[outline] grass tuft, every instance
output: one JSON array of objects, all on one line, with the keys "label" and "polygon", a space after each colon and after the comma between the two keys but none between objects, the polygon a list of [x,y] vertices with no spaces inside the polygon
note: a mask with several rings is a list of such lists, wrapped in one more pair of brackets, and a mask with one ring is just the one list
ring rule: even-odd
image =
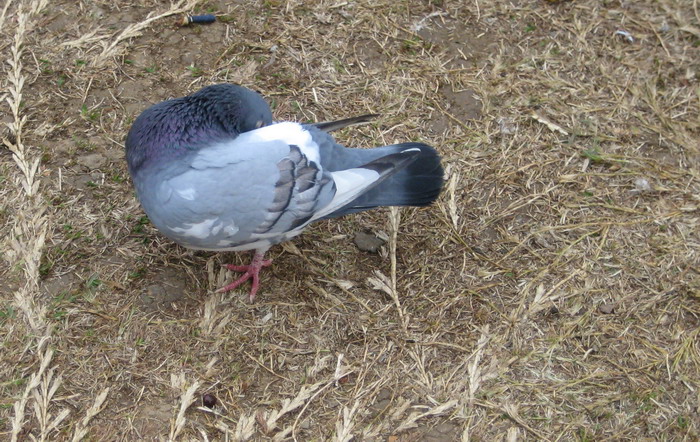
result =
[{"label": "grass tuft", "polygon": [[[0,325],[4,332],[0,362],[0,433],[4,439],[253,440],[641,440],[650,439],[697,440],[700,436],[697,393],[700,389],[700,242],[697,237],[700,208],[700,96],[698,90],[700,20],[697,1],[615,2],[594,1],[449,2],[351,1],[178,2],[164,6],[143,0],[107,2],[14,0],[0,7],[4,155],[0,155],[0,235],[5,265],[0,267]],[[276,120],[323,121],[379,112],[377,120],[335,134],[341,143],[359,148],[414,140],[431,144],[444,156],[446,188],[434,207],[378,210],[319,223],[291,242],[271,250],[274,266],[262,274],[261,290],[254,305],[245,301],[245,293],[214,294],[230,277],[221,264],[247,261],[246,254],[191,252],[161,237],[138,207],[125,165],[123,139],[137,115],[150,104],[220,82],[236,82],[259,90],[272,105]],[[386,242],[376,255],[359,251],[352,242],[357,231],[370,232]],[[179,27],[182,13],[216,13],[217,23]],[[214,408],[200,406],[204,393],[218,398]]]}]

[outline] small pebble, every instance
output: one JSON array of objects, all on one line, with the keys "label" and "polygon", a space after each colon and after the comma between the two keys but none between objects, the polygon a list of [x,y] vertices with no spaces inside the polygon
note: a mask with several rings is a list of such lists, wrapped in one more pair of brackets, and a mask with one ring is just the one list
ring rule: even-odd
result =
[{"label": "small pebble", "polygon": [[511,135],[517,132],[517,127],[511,118],[500,117],[496,120],[499,126],[500,133],[503,135]]},{"label": "small pebble", "polygon": [[644,178],[637,178],[634,183],[635,185],[635,191],[640,192],[644,192],[649,191],[651,190],[651,186],[648,180]]},{"label": "small pebble", "polygon": [[216,397],[212,394],[208,393],[204,395],[203,394],[202,401],[203,405],[208,408],[212,408],[216,405],[217,401]]},{"label": "small pebble", "polygon": [[614,312],[615,306],[615,305],[611,303],[609,304],[604,304],[599,306],[598,309],[600,313],[605,314],[610,314]]},{"label": "small pebble", "polygon": [[361,231],[356,233],[354,238],[354,242],[358,248],[362,251],[373,253],[378,253],[380,247],[384,244],[383,240],[370,233],[366,233]]}]

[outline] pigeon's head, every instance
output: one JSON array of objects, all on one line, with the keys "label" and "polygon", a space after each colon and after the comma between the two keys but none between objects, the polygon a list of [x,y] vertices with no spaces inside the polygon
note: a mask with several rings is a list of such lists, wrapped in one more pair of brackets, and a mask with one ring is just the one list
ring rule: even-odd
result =
[{"label": "pigeon's head", "polygon": [[218,84],[206,87],[191,95],[158,103],[145,110],[134,122],[127,136],[126,143],[126,154],[130,172],[133,174],[148,164],[162,164],[167,161],[189,153],[209,144],[232,139],[242,133],[272,124],[272,114],[268,105],[260,94],[241,86],[230,84]]},{"label": "pigeon's head", "polygon": [[239,134],[272,124],[272,113],[267,103],[260,94],[244,87],[232,84],[218,84],[203,88],[191,96],[187,97],[194,107],[193,111],[201,113],[210,119],[212,126],[220,126],[229,134]]}]

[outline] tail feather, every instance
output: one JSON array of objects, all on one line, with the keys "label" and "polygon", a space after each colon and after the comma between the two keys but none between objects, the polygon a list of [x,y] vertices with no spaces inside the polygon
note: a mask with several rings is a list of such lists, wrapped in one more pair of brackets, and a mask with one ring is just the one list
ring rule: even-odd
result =
[{"label": "tail feather", "polygon": [[420,150],[413,160],[400,167],[374,187],[363,193],[343,207],[324,217],[333,218],[382,206],[427,206],[436,200],[442,190],[443,182],[443,169],[440,161],[440,157],[432,147],[422,143],[402,143],[375,149],[348,149],[350,155],[369,157],[371,154],[370,162],[379,162],[383,158],[408,149],[416,149]]},{"label": "tail feather", "polygon": [[314,215],[315,220],[325,218],[351,204],[358,198],[382,183],[398,171],[406,167],[418,157],[420,149],[409,149],[383,156],[359,167],[346,169],[330,172],[334,188],[334,195],[331,201]]},{"label": "tail feather", "polygon": [[329,132],[342,129],[349,126],[368,122],[379,116],[379,114],[368,114],[354,117],[353,117],[335,121],[323,122],[309,124],[325,132]]}]

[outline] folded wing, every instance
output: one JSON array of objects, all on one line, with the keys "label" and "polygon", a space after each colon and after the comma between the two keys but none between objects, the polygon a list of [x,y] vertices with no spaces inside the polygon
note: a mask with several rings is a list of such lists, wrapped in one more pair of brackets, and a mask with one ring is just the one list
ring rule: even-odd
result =
[{"label": "folded wing", "polygon": [[284,241],[298,234],[311,222],[330,215],[344,208],[414,160],[421,152],[413,146],[375,159],[364,164],[341,170],[328,170],[323,167],[322,153],[319,145],[303,126],[293,123],[280,123],[275,136],[271,126],[243,134],[231,141],[194,151],[189,160],[189,167],[172,172],[167,178],[161,180],[153,202],[149,216],[159,229],[175,240],[193,248],[212,250],[246,250]]}]

